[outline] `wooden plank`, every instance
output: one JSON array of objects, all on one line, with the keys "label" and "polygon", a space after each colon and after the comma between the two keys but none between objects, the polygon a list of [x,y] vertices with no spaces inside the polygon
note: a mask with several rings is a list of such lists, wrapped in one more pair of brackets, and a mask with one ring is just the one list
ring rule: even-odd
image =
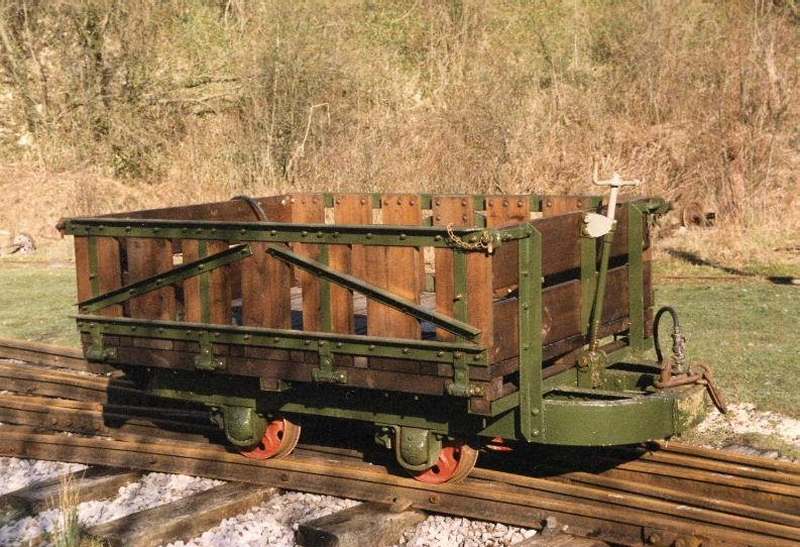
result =
[{"label": "wooden plank", "polygon": [[[267,251],[267,243],[249,242],[253,255],[242,261],[242,319],[244,325],[261,326],[269,328],[291,328],[291,283],[292,269],[288,264],[271,256]],[[291,200],[284,195],[258,200],[269,221],[282,222],[291,222]]]},{"label": "wooden plank", "polygon": [[[95,241],[97,257],[97,294],[104,293],[122,286],[121,260],[119,243],[116,239],[107,237],[97,237]],[[78,236],[74,238],[75,261],[77,286],[77,296],[79,302],[95,296],[93,288],[90,260],[90,245],[88,237]],[[113,316],[120,316],[124,313],[121,305],[114,305],[100,311],[100,315]]]},{"label": "wooden plank", "polygon": [[[185,280],[183,284],[184,320],[191,322],[208,322],[218,324],[232,324],[232,295],[231,284],[226,265],[215,269],[210,272]],[[185,263],[226,250],[230,247],[227,242],[215,240],[202,241],[194,240],[183,240],[183,259]],[[203,294],[205,282],[201,276],[207,276],[207,294]],[[206,300],[207,310],[202,309]],[[205,252],[200,251],[205,244]]]},{"label": "wooden plank", "polygon": [[580,258],[580,231],[583,220],[583,213],[573,213],[533,220],[534,227],[542,233],[542,270],[545,277],[569,271],[575,277],[579,276]]},{"label": "wooden plank", "polygon": [[140,471],[121,470],[101,467],[90,467],[90,468],[65,475],[37,482],[26,487],[0,496],[0,526],[4,526],[15,520],[34,515],[52,507],[53,500],[57,500],[64,485],[68,484],[74,493],[75,503],[82,503],[88,501],[106,499],[115,496],[120,488],[139,479],[144,474]]},{"label": "wooden plank", "polygon": [[215,526],[223,520],[241,513],[265,501],[278,494],[278,489],[271,487],[265,487],[239,483],[227,483],[173,502],[128,515],[110,522],[90,527],[85,534],[88,539],[98,541],[105,545],[120,546],[152,547],[177,541],[190,539]]},{"label": "wooden plank", "polygon": [[[128,267],[126,283],[130,284],[140,280],[173,269],[173,263],[172,242],[166,239],[138,238],[126,238],[127,263]],[[165,287],[131,299],[127,304],[128,316],[138,318],[172,320],[176,320],[176,302],[175,291],[173,287]]]},{"label": "wooden plank", "polygon": [[[318,277],[306,271],[297,268],[295,272],[302,291],[303,330],[316,331],[321,330],[320,297],[320,281]],[[324,223],[324,200],[322,194],[298,194],[290,198],[291,208],[291,221],[297,223]],[[295,253],[318,261],[320,254],[320,245],[295,243],[292,247]]]},{"label": "wooden plank", "polygon": [[[454,250],[447,248],[436,248],[434,252],[435,270],[436,310],[454,318],[455,289],[454,280]],[[447,226],[452,224],[457,227],[472,226],[474,215],[472,203],[472,199],[464,196],[455,196],[437,195],[432,197],[432,223],[436,226]],[[437,329],[436,334],[439,340],[450,341],[455,339],[455,335],[443,329]],[[470,313],[468,322],[476,326]],[[468,269],[470,265],[468,260]]]},{"label": "wooden plank", "polygon": [[[486,344],[495,342],[495,331],[513,328],[518,328],[518,322],[510,323],[504,315],[497,319],[493,315],[495,310],[492,304],[496,279],[493,273],[495,257],[478,254],[470,257],[469,267],[471,272],[470,293],[470,317],[481,317],[482,342]],[[499,228],[510,225],[530,222],[530,199],[526,196],[487,196],[485,200],[487,228]],[[513,251],[499,249],[501,260],[498,266],[504,261],[515,266],[518,265],[517,244],[506,246],[513,247]],[[519,277],[518,271],[509,273],[507,269],[499,282],[506,283]],[[492,360],[504,358],[509,351],[501,352]],[[512,340],[518,333],[509,333]],[[472,294],[472,286],[477,290],[476,295]],[[511,254],[511,261],[507,260]]]},{"label": "wooden plank", "polygon": [[[419,249],[408,247],[367,246],[367,281],[408,300],[419,302],[422,289],[418,268],[421,260]],[[412,317],[377,302],[369,300],[367,318],[369,335],[419,339],[421,333],[420,326],[417,320]],[[422,220],[422,212],[419,197],[413,194],[384,194],[381,199],[383,219],[384,225],[420,225]]]},{"label": "wooden plank", "polygon": [[399,544],[404,531],[422,522],[427,517],[424,513],[412,510],[394,511],[382,504],[362,503],[350,508],[301,524],[295,534],[296,544],[306,547],[361,547],[365,545],[380,547]]},{"label": "wooden plank", "polygon": [[[372,224],[372,205],[369,196],[364,194],[339,194],[334,197],[334,223],[339,224]],[[349,273],[363,279],[366,271],[366,253],[363,245],[331,245],[329,253],[329,263],[332,268],[340,272]],[[343,333],[355,333],[353,298],[353,292],[343,287],[331,283],[331,302],[333,331]]]}]

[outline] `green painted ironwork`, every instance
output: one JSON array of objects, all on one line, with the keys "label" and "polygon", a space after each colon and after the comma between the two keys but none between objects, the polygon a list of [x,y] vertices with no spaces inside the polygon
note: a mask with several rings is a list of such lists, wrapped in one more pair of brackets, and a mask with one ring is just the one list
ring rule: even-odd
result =
[{"label": "green painted ironwork", "polygon": [[541,437],[543,426],[542,390],[542,234],[534,229],[531,237],[519,241],[519,399],[519,422],[521,434],[526,440],[535,441]]},{"label": "green painted ironwork", "polygon": [[238,244],[226,250],[179,266],[169,271],[151,276],[136,282],[83,301],[78,303],[79,310],[83,313],[92,313],[112,305],[122,303],[134,297],[141,296],[150,292],[207,272],[250,256],[252,252],[247,244]]},{"label": "green painted ironwork", "polygon": [[398,310],[419,320],[427,321],[456,335],[475,340],[480,335],[480,331],[471,325],[451,318],[435,311],[426,309],[414,302],[397,296],[390,292],[348,274],[336,271],[321,263],[299,255],[288,250],[277,246],[269,246],[267,250],[272,255],[286,262],[306,270],[321,278],[326,279],[346,288],[362,293],[367,297]]},{"label": "green painted ironwork", "polygon": [[[594,294],[597,281],[597,243],[595,239],[587,236],[582,235],[580,238],[580,271],[581,293],[581,327],[583,335],[588,335],[589,323],[591,316]],[[596,209],[600,204],[602,200],[598,197],[590,197],[586,198],[590,203],[590,209]]]},{"label": "green painted ironwork", "polygon": [[[69,235],[206,240],[224,240],[232,243],[254,241],[282,243],[337,244],[351,244],[412,247],[454,247],[446,227],[434,227],[414,225],[358,225],[266,222],[244,222],[114,218],[97,217],[93,218],[73,218],[64,221],[61,226],[62,232]],[[477,241],[485,231],[497,245],[503,242],[526,238],[529,232],[526,224],[500,230],[490,230],[482,228],[453,228],[453,233],[465,241],[470,242]]]},{"label": "green painted ironwork", "polygon": [[629,316],[631,321],[629,343],[634,351],[642,351],[646,349],[645,343],[644,306],[644,278],[642,261],[645,217],[642,211],[635,204],[629,204],[627,208],[628,218],[628,236],[627,240],[628,250],[628,277],[629,299]]},{"label": "green painted ironwork", "polygon": [[384,357],[452,364],[459,352],[469,357],[471,366],[488,366],[488,355],[485,347],[470,343],[448,342],[321,332],[197,323],[157,320],[149,320],[91,315],[77,315],[78,327],[81,332],[87,332],[95,326],[105,335],[131,336],[199,342],[204,335],[212,336],[214,343],[236,344],[287,350],[318,351],[320,342],[329,343],[331,353],[349,355]]}]

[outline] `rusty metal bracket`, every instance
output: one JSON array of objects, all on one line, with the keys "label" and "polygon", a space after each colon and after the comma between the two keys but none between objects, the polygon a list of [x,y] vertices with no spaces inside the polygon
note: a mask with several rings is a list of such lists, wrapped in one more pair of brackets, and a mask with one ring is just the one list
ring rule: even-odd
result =
[{"label": "rusty metal bracket", "polygon": [[95,323],[90,323],[88,329],[91,342],[84,355],[88,361],[103,362],[110,359],[116,358],[117,354],[117,348],[113,347],[105,347],[103,343],[103,330],[101,326]]}]

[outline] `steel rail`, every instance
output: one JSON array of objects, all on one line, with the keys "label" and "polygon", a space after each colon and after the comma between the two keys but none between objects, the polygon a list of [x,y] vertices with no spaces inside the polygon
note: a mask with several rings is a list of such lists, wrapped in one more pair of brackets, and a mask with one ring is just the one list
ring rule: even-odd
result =
[{"label": "steel rail", "polygon": [[324,458],[298,457],[281,460],[253,461],[228,452],[221,446],[157,440],[133,443],[109,439],[16,432],[11,429],[2,429],[4,441],[0,455],[107,465],[164,472],[191,474],[385,503],[405,502],[418,509],[537,528],[550,516],[574,530],[612,542],[635,545],[654,537],[703,538],[743,545],[792,545],[800,541],[800,529],[725,515],[714,519],[712,512],[639,496],[623,496],[597,488],[480,469],[462,483],[433,486],[389,473],[385,468],[325,454]]},{"label": "steel rail", "polygon": [[[292,458],[278,462],[253,462],[204,440],[212,431],[198,426],[203,414],[189,409],[148,409],[154,400],[125,380],[22,364],[0,363],[0,377],[13,391],[36,393],[39,397],[8,395],[0,396],[0,421],[22,425],[0,427],[0,454],[202,475],[386,503],[406,501],[418,509],[537,528],[552,516],[575,533],[624,544],[667,544],[679,540],[708,539],[736,544],[777,545],[800,544],[800,465],[690,446],[673,442],[654,443],[648,447],[603,451],[588,469],[570,468],[556,458],[531,465],[521,449],[503,460],[513,463],[514,473],[483,467],[476,469],[465,483],[435,487],[389,473],[386,468],[362,462],[358,451],[301,446]],[[0,342],[0,359],[24,350],[33,363],[62,362],[58,348],[43,346],[33,348]],[[44,430],[104,435],[112,438],[86,438],[40,433]],[[543,475],[540,468],[549,465],[555,469]],[[73,399],[57,401],[43,396]],[[491,466],[493,457],[483,461]]]}]

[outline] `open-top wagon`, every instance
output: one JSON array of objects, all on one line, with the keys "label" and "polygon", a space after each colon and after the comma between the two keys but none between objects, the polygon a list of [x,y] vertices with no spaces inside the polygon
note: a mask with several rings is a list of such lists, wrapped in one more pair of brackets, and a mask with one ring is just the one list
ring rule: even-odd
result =
[{"label": "open-top wagon", "polygon": [[704,389],[684,370],[669,371],[639,356],[654,346],[649,219],[667,208],[661,199],[635,199],[618,205],[605,230],[593,226],[603,208],[597,196],[362,194],[303,193],[64,220],[60,230],[74,236],[79,304],[77,322],[87,359],[138,373],[156,395],[200,402],[210,407],[230,442],[251,458],[288,455],[297,442],[302,424],[319,417],[374,423],[377,440],[395,452],[399,464],[421,480],[440,482],[462,478],[473,468],[480,442],[510,440],[566,445],[613,445],[669,437],[692,425],[704,407]]}]

